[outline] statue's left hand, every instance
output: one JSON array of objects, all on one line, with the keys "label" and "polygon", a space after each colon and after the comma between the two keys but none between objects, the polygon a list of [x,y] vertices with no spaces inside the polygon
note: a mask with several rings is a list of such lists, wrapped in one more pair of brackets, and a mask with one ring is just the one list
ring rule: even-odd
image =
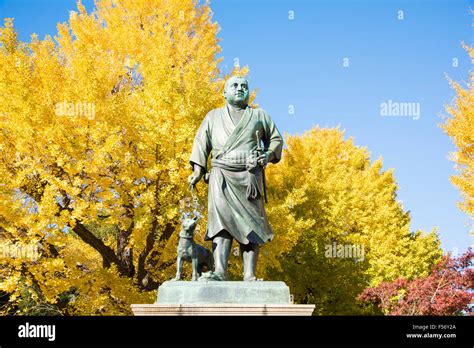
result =
[{"label": "statue's left hand", "polygon": [[257,162],[263,167],[266,167],[269,161],[269,157],[267,153],[263,153],[257,158]]}]

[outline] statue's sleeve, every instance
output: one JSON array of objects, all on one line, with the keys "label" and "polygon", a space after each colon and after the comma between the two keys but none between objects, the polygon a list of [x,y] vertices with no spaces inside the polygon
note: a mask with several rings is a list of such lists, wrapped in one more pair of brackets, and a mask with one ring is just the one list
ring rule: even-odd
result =
[{"label": "statue's sleeve", "polygon": [[275,124],[269,115],[265,112],[263,112],[263,121],[264,135],[263,140],[266,153],[268,150],[274,153],[274,158],[270,161],[273,163],[278,163],[281,158],[283,146],[283,138],[277,128]]},{"label": "statue's sleeve", "polygon": [[198,130],[194,139],[191,156],[190,157],[190,163],[192,168],[196,164],[200,166],[207,172],[207,161],[210,153],[212,149],[211,138],[211,134],[210,113],[208,113],[202,122]]}]

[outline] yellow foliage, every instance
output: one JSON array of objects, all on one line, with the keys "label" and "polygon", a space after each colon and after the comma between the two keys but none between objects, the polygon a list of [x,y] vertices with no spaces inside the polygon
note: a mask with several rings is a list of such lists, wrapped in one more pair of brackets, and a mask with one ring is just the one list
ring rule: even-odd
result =
[{"label": "yellow foliage", "polygon": [[1,259],[0,276],[2,290],[11,293],[11,311],[19,310],[21,297],[59,307],[62,313],[83,314],[130,314],[129,304],[135,302],[151,302],[159,281],[171,276],[169,272],[154,280],[152,273],[160,273],[161,260],[174,250],[165,247],[179,222],[179,201],[188,195],[186,178],[189,174],[189,153],[195,132],[205,114],[223,103],[218,54],[217,23],[212,22],[209,4],[198,5],[193,0],[165,1],[146,0],[118,1],[96,1],[96,11],[88,14],[80,2],[67,23],[58,24],[58,35],[40,40],[33,35],[30,43],[18,42],[12,19],[6,19],[0,34],[0,166],[0,239],[41,242],[40,259]]},{"label": "yellow foliage", "polygon": [[[458,187],[465,201],[460,204],[460,208],[474,218],[474,73],[470,71],[470,82],[465,89],[459,84],[451,80],[450,81],[452,87],[455,91],[457,96],[453,103],[447,106],[446,111],[453,117],[447,118],[443,127],[444,131],[450,136],[454,144],[458,148],[456,152],[452,154],[452,159],[456,164],[456,168],[459,172],[459,174],[451,178],[453,184]],[[474,61],[474,48],[469,46],[462,45],[468,52],[473,63]]]}]

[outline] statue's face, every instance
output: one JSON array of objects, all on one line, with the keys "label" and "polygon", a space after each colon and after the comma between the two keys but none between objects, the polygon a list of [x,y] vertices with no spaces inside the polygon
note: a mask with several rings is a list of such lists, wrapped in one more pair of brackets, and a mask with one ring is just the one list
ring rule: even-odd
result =
[{"label": "statue's face", "polygon": [[249,89],[248,82],[245,78],[233,76],[226,83],[224,93],[225,98],[230,105],[243,107],[247,106],[249,97]]}]

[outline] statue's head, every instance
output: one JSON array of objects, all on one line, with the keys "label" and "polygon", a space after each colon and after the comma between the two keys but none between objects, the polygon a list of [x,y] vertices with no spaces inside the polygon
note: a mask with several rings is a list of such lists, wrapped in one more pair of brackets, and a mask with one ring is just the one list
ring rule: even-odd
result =
[{"label": "statue's head", "polygon": [[224,92],[224,96],[228,103],[233,106],[240,107],[245,107],[248,105],[249,95],[249,85],[247,79],[243,77],[239,76],[233,76],[227,80],[225,84]]}]

